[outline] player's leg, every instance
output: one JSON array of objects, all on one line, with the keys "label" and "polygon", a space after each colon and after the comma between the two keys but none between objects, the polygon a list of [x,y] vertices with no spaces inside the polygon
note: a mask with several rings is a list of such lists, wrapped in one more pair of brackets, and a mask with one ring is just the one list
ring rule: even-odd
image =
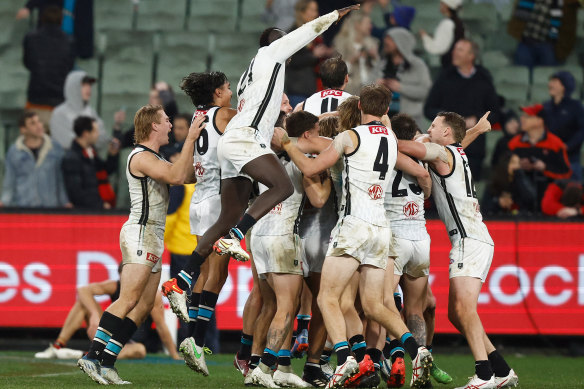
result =
[{"label": "player's leg", "polygon": [[51,359],[55,358],[62,359],[80,359],[83,355],[83,351],[66,348],[66,345],[69,340],[78,329],[82,327],[84,320],[87,320],[88,328],[88,338],[93,339],[96,329],[95,327],[92,332],[89,326],[89,319],[86,311],[80,303],[79,301],[76,301],[72,308],[71,308],[59,333],[55,341],[49,345],[49,347],[43,351],[35,353],[35,358],[44,359]]},{"label": "player's leg", "polygon": [[404,293],[404,307],[406,314],[406,324],[407,326],[418,343],[423,345],[426,341],[426,329],[423,317],[423,310],[425,299],[427,292],[427,276],[417,277],[412,277],[406,273],[403,277],[402,289]]},{"label": "player's leg", "polygon": [[[423,346],[419,346],[403,322],[395,306],[388,309],[378,297],[378,291],[383,288],[385,273],[384,269],[369,265],[362,265],[360,269],[360,276],[359,291],[363,308],[367,318],[372,319],[378,322],[393,336],[400,339],[406,350],[410,355],[412,359],[412,386],[416,385],[425,384],[429,379],[429,372],[432,362],[431,354]],[[389,260],[386,265],[393,267],[393,261]]]},{"label": "player's leg", "polygon": [[[432,354],[433,350],[432,344],[435,328],[435,320],[436,300],[431,289],[429,281],[426,290],[427,291],[424,306],[424,319],[426,326],[426,347]],[[445,371],[438,367],[435,359],[431,371],[432,376],[438,383],[447,384],[452,382],[453,378]]]},{"label": "player's leg", "polygon": [[300,304],[298,312],[296,316],[297,324],[297,330],[293,346],[291,352],[293,358],[302,358],[309,346],[308,342],[309,326],[311,318],[311,308],[313,299],[311,291],[305,281],[302,286],[302,290],[300,300]]},{"label": "player's leg", "polygon": [[488,337],[486,333],[484,335],[484,341],[489,361],[493,370],[495,384],[497,388],[514,387],[518,385],[518,377],[514,370],[510,368],[510,367],[500,353],[496,349]]},{"label": "player's leg", "polygon": [[321,277],[321,285],[317,300],[329,336],[334,346],[334,350],[337,355],[337,367],[331,379],[333,385],[342,385],[346,379],[358,372],[359,367],[354,358],[350,355],[350,351],[347,339],[347,330],[340,303],[340,299],[346,287],[358,268],[359,262],[352,257],[346,255],[337,257],[327,256],[324,262]]},{"label": "player's leg", "polygon": [[147,352],[146,348],[143,343],[129,341],[122,349],[117,358],[118,359],[145,359]]},{"label": "player's leg", "polygon": [[[190,301],[188,305],[188,319],[189,317],[188,328],[185,338],[178,344],[181,344],[186,339],[193,336],[196,326],[198,314],[200,299],[201,294],[206,281],[208,277],[209,271],[210,255],[204,262],[200,267],[199,274],[194,285],[192,289],[192,293],[190,297]],[[201,238],[197,235],[197,241]]]}]

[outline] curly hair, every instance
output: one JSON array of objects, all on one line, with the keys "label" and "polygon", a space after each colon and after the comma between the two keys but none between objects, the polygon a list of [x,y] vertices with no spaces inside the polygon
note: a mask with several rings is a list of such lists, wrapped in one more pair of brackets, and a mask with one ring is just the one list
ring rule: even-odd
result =
[{"label": "curly hair", "polygon": [[359,102],[359,96],[351,96],[341,103],[338,108],[339,116],[339,122],[338,131],[339,133],[357,126],[361,124],[361,117],[360,110],[358,106]]},{"label": "curly hair", "polygon": [[205,107],[213,104],[215,90],[223,86],[228,81],[226,75],[221,72],[204,72],[202,73],[191,73],[187,76],[183,78],[180,84],[180,87],[190,98],[195,107]]},{"label": "curly hair", "polygon": [[330,138],[335,138],[338,133],[338,125],[339,121],[337,116],[330,116],[319,120],[319,135]]}]

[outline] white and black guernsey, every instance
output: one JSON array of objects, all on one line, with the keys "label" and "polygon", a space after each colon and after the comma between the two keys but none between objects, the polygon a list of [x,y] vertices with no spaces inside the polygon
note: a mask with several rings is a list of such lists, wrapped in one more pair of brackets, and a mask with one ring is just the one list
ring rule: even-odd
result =
[{"label": "white and black guernsey", "polygon": [[352,95],[344,91],[335,89],[325,89],[325,90],[318,92],[307,98],[303,104],[303,110],[318,116],[324,113],[337,111],[339,105],[349,97]]},{"label": "white and black guernsey", "polygon": [[344,156],[345,163],[342,180],[343,184],[343,191],[340,215],[344,216],[351,215],[376,226],[389,227],[389,222],[385,215],[384,199],[391,173],[395,166],[397,155],[397,141],[393,133],[380,122],[374,121],[359,126],[349,131],[354,131],[358,138],[358,144],[353,152]]},{"label": "white and black guernsey", "polygon": [[[417,178],[400,170],[394,169],[391,174],[387,189],[384,203],[387,216],[391,224],[392,234],[399,238],[411,240],[424,240],[429,238],[425,227],[424,206],[424,194],[422,189],[418,184]],[[419,164],[422,166],[424,164],[414,159]]]},{"label": "white and black guernsey", "polygon": [[279,115],[284,86],[285,72],[285,63],[292,55],[312,41],[338,19],[338,12],[334,11],[307,23],[267,46],[260,48],[247,69],[240,78],[237,87],[238,106],[237,113],[230,121],[225,132],[238,128],[251,127],[256,129],[263,140],[269,144],[273,134],[274,126]]},{"label": "white and black guernsey", "polygon": [[466,154],[460,144],[453,144],[444,147],[453,155],[453,165],[451,173],[447,175],[439,175],[434,169],[430,169],[433,184],[432,193],[441,219],[446,226],[452,246],[456,244],[460,239],[471,238],[492,245],[494,244],[485,224],[483,223],[480,208]]},{"label": "white and black guernsey", "polygon": [[196,204],[210,197],[220,193],[220,164],[217,155],[217,145],[222,133],[217,129],[216,120],[216,116],[220,107],[214,106],[207,108],[198,108],[195,112],[192,119],[193,121],[197,117],[206,115],[209,119],[196,142],[194,154],[194,168],[197,181],[195,190],[191,201]]},{"label": "white and black guernsey", "polygon": [[131,204],[129,219],[125,224],[153,225],[164,228],[169,201],[169,188],[168,184],[156,181],[147,176],[141,177],[134,175],[129,168],[132,158],[139,153],[146,152],[152,153],[159,159],[166,162],[166,160],[158,153],[143,145],[137,144],[128,157],[126,167],[126,176],[128,181]]}]

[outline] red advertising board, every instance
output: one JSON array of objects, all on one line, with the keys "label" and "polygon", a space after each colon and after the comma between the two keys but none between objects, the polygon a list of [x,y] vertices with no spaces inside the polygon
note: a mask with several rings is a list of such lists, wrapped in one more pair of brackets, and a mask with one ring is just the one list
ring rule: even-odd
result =
[{"label": "red advertising board", "polygon": [[[21,214],[0,214],[0,327],[60,327],[75,299],[75,288],[89,283],[117,277],[117,265],[121,258],[118,239],[121,225],[126,220],[126,216]],[[488,226],[495,243],[495,255],[490,273],[479,299],[479,311],[487,332],[505,334],[584,334],[584,225],[573,223],[507,222],[489,222]],[[432,239],[431,258],[432,264],[430,281],[437,300],[436,332],[449,333],[456,332],[447,319],[448,269],[448,255],[450,244],[443,223],[431,220],[427,226]],[[242,310],[252,285],[250,265],[232,261],[229,270],[229,277],[219,298],[216,312],[219,329],[240,330]],[[163,257],[164,269],[168,270],[169,256],[166,252]]]}]

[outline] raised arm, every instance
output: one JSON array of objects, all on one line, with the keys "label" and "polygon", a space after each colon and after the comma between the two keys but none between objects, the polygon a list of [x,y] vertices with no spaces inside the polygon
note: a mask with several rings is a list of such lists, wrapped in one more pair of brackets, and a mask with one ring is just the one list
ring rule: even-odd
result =
[{"label": "raised arm", "polygon": [[431,178],[427,170],[413,160],[411,158],[400,152],[398,152],[396,164],[396,169],[400,170],[413,176],[417,178],[418,183],[424,192],[424,198],[426,199],[430,197],[432,184]]},{"label": "raised arm", "polygon": [[419,160],[425,161],[429,163],[431,167],[438,171],[441,174],[448,174],[451,170],[453,166],[453,157],[446,147],[431,142],[423,143],[415,141],[399,140],[398,143],[398,150],[403,153]]},{"label": "raised arm", "polygon": [[467,147],[482,134],[491,131],[491,125],[487,118],[491,112],[488,111],[480,118],[476,125],[471,128],[467,130],[464,138],[461,143],[464,150]]},{"label": "raised arm", "polygon": [[169,163],[159,159],[150,153],[140,153],[133,157],[130,163],[130,170],[135,175],[147,176],[157,181],[175,185],[181,185],[188,181],[193,175],[193,168],[194,144],[205,125],[203,122],[205,116],[199,116],[193,121],[179,157],[174,164]]}]

